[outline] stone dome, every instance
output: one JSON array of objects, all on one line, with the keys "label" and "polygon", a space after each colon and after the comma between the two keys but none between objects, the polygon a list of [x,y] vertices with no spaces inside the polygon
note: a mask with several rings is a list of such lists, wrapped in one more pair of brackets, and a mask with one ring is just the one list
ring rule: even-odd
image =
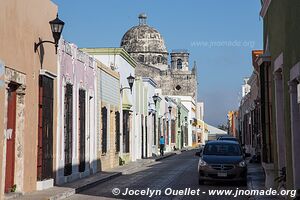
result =
[{"label": "stone dome", "polygon": [[162,37],[160,33],[155,29],[145,24],[141,25],[135,26],[128,30],[124,35],[121,41],[121,47],[125,49],[126,51],[130,53],[135,52],[144,52],[163,53],[167,53],[167,50]]},{"label": "stone dome", "polygon": [[143,63],[156,65],[160,63],[165,65],[167,62],[167,57],[168,53],[163,38],[159,32],[154,28],[147,25],[146,22],[147,16],[144,14],[139,14],[139,25],[135,26],[131,28],[126,32],[122,38],[120,46],[126,50],[132,56],[138,61]]}]

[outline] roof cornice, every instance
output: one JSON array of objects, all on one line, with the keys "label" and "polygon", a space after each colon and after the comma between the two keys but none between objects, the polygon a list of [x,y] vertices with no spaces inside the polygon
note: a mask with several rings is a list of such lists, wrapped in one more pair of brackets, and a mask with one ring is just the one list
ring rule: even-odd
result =
[{"label": "roof cornice", "polygon": [[119,55],[127,61],[131,66],[135,68],[137,66],[137,62],[122,48],[81,48],[81,50],[91,55]]}]

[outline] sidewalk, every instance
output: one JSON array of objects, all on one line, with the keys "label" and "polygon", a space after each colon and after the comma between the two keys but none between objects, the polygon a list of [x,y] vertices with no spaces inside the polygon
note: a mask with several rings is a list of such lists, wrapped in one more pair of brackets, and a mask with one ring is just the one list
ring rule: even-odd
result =
[{"label": "sidewalk", "polygon": [[143,159],[140,159],[134,162],[131,162],[123,166],[119,166],[115,168],[108,170],[104,172],[99,172],[90,176],[80,179],[76,180],[76,181],[59,186],[55,186],[49,189],[26,194],[24,195],[13,194],[13,193],[6,196],[5,199],[30,200],[59,200],[64,199],[73,195],[74,194],[104,182],[110,180],[123,174],[131,174],[142,170],[147,168],[147,166],[152,165],[161,160],[180,153],[180,151],[176,151],[172,152],[169,152],[162,156]]},{"label": "sidewalk", "polygon": [[[261,165],[262,164],[253,163],[249,163],[248,166],[248,189],[251,190],[266,190],[265,185],[265,176],[263,168]],[[253,196],[248,199],[255,200],[272,200],[276,199],[280,200],[284,200],[284,198],[280,196]]]}]

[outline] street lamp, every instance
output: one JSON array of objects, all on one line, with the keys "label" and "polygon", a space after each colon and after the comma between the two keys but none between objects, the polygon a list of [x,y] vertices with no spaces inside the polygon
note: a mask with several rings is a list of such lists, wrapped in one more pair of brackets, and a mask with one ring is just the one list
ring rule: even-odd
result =
[{"label": "street lamp", "polygon": [[180,127],[180,115],[181,117],[180,107],[177,108],[179,108],[178,111],[178,127]]},{"label": "street lamp", "polygon": [[57,52],[58,42],[61,36],[62,31],[65,23],[61,20],[58,17],[58,13],[55,19],[49,22],[51,29],[54,40],[54,42],[52,41],[41,41],[38,43],[34,43],[34,52],[36,52],[38,47],[42,44],[45,43],[51,43],[55,45],[55,50],[57,55]]},{"label": "street lamp", "polygon": [[134,78],[131,74],[129,75],[131,76],[127,77],[128,83],[130,87],[122,87],[120,90],[121,93],[124,89],[130,89],[132,94],[132,88],[134,83],[135,77]]},{"label": "street lamp", "polygon": [[158,102],[159,96],[156,94],[152,97],[155,104],[156,107],[157,100]]},{"label": "street lamp", "polygon": [[130,88],[130,89],[132,93],[132,89],[135,78],[130,74],[129,78],[128,76],[127,78]]},{"label": "street lamp", "polygon": [[169,105],[168,108],[170,114],[171,116],[172,107],[173,106]]}]

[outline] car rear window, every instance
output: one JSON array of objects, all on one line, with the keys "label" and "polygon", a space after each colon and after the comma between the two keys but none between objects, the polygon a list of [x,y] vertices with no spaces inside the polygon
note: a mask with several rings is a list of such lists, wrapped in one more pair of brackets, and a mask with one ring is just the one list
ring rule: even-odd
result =
[{"label": "car rear window", "polygon": [[237,144],[207,144],[204,149],[203,155],[214,155],[231,156],[240,156],[241,154],[241,149],[239,145]]},{"label": "car rear window", "polygon": [[239,141],[235,138],[221,138],[218,140],[226,140],[235,141]]}]

